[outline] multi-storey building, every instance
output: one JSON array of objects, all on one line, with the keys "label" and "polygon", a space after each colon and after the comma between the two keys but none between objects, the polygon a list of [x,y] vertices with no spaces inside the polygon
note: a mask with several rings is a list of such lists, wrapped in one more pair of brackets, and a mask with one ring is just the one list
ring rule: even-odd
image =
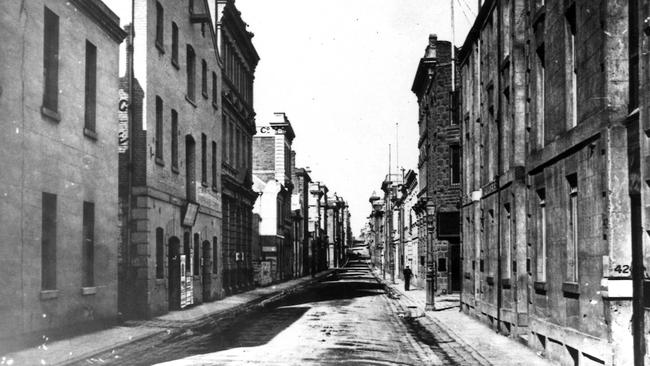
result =
[{"label": "multi-storey building", "polygon": [[309,206],[309,229],[312,242],[311,274],[314,274],[327,268],[327,261],[326,244],[327,240],[323,215],[323,208],[326,204],[328,190],[326,186],[319,182],[312,182],[309,187],[310,191]]},{"label": "multi-storey building", "polygon": [[427,229],[429,234],[421,239],[428,245],[425,256],[426,266],[433,271],[434,285],[437,294],[461,290],[460,234],[460,216],[461,186],[460,163],[461,159],[460,130],[457,109],[457,92],[454,86],[458,84],[453,65],[451,43],[447,41],[439,41],[435,35],[431,35],[423,58],[420,60],[411,90],[418,97],[419,113],[419,128],[420,136],[418,144],[420,151],[419,163],[420,191],[418,195],[421,202],[417,206],[420,218],[422,232]]},{"label": "multi-storey building", "polygon": [[272,281],[279,281],[292,277],[291,265],[293,253],[292,248],[293,241],[292,236],[291,197],[293,189],[291,155],[291,146],[295,135],[290,122],[285,113],[275,113],[274,119],[270,122],[264,123],[257,126],[257,133],[253,140],[253,174],[254,184],[253,189],[258,193],[259,197],[255,204],[254,211],[260,215],[261,219],[260,226],[261,260],[270,262]]},{"label": "multi-storey building", "polygon": [[60,2],[61,1],[0,2],[0,29],[3,35],[0,52],[3,67],[0,73],[0,108],[3,112],[3,128],[0,134],[0,186],[3,193],[0,197],[1,226],[0,231],[0,263],[5,277],[0,288],[0,350],[44,335],[51,337],[64,328],[68,331],[99,323],[109,324],[116,320],[117,308],[117,242],[119,237],[117,195],[117,110],[119,82],[118,67],[118,47],[126,35],[119,25],[119,18],[98,0]]},{"label": "multi-storey building", "polygon": [[371,262],[374,267],[378,267],[382,274],[385,274],[384,259],[384,238],[382,234],[383,228],[384,202],[374,190],[369,199],[371,206],[371,212],[369,216],[369,227],[371,239],[370,240],[369,249],[368,247]]},{"label": "multi-storey building", "polygon": [[383,199],[374,202],[373,206],[379,202],[383,203],[383,207],[376,210],[382,221],[380,229],[383,252],[382,263],[382,273],[384,277],[388,274],[392,283],[399,270],[399,257],[396,260],[399,238],[396,234],[399,226],[399,210],[395,205],[397,197],[398,188],[402,181],[401,174],[388,173],[382,183],[381,188],[383,192]]},{"label": "multi-storey building", "polygon": [[131,97],[128,118],[129,145],[120,161],[120,200],[123,238],[119,265],[120,281],[120,311],[127,316],[149,317],[192,304],[213,300],[223,296],[220,255],[221,221],[221,154],[217,147],[221,145],[221,70],[215,32],[207,1],[176,2],[177,1],[136,1],[134,5],[134,38],[127,59],[127,75],[123,83],[125,94]]},{"label": "multi-storey building", "polygon": [[222,246],[224,287],[227,293],[237,292],[251,287],[253,283],[252,230],[252,209],[257,196],[252,187],[252,139],[255,132],[255,114],[253,106],[253,88],[254,74],[259,57],[252,43],[253,34],[247,30],[247,26],[236,7],[234,0],[217,0],[216,23],[219,48],[223,63],[222,75],[223,85],[221,96],[222,100],[222,175],[223,235]]},{"label": "multi-storey building", "polygon": [[417,174],[412,170],[408,170],[404,176],[404,182],[401,186],[397,203],[400,209],[400,236],[399,253],[401,266],[399,270],[401,274],[405,266],[409,266],[414,276],[411,282],[418,287],[424,287],[424,270],[419,266],[424,266],[425,256],[421,254],[418,237],[418,228],[416,214],[414,207],[418,200],[418,187]]},{"label": "multi-storey building", "polygon": [[645,19],[648,9],[646,0],[626,3],[575,1],[494,1],[485,1],[461,51],[464,166],[463,246],[465,275],[461,308],[483,319],[504,333],[519,335],[545,355],[564,364],[640,365],[650,360],[645,355],[647,311],[645,305],[643,264],[649,261],[644,245],[648,240],[642,229],[648,220],[643,206],[648,195],[644,162],[648,151],[646,87],[639,80],[647,80],[647,58],[640,57],[648,46]]},{"label": "multi-storey building", "polygon": [[311,196],[310,191],[311,178],[309,174],[310,172],[308,168],[295,168],[295,153],[293,153],[293,180],[294,190],[292,196],[292,211],[295,213],[293,227],[294,255],[293,267],[294,277],[299,277],[310,274],[310,264],[314,254],[312,251],[312,240],[310,234],[310,200]]}]

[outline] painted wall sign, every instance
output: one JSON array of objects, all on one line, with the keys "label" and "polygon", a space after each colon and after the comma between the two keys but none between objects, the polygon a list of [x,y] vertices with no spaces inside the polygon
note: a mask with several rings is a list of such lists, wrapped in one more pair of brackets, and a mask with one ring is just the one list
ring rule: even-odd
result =
[{"label": "painted wall sign", "polygon": [[129,104],[128,95],[123,89],[119,89],[118,92],[119,96],[118,111],[118,153],[125,153],[128,148],[129,136],[128,110]]}]

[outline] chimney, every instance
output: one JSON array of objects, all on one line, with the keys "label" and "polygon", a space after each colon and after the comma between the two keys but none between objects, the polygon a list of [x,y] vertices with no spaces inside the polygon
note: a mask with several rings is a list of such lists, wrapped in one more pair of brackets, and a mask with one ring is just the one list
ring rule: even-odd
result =
[{"label": "chimney", "polygon": [[437,49],[436,51],[437,43],[437,35],[435,34],[430,34],[429,37],[429,43],[425,50],[425,54],[424,58],[436,58],[437,56]]}]

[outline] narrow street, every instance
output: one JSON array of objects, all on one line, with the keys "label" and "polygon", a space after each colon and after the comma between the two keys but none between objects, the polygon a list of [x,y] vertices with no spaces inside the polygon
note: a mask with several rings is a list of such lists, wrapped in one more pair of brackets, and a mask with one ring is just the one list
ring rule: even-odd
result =
[{"label": "narrow street", "polygon": [[442,332],[431,333],[432,325],[426,317],[410,318],[409,309],[402,308],[398,301],[388,296],[364,262],[352,262],[337,274],[327,277],[303,292],[294,294],[255,313],[246,315],[236,320],[225,329],[208,329],[171,333],[164,339],[151,339],[143,343],[136,343],[81,362],[78,364],[139,365],[161,364],[168,365],[222,365],[227,364],[330,365],[458,365],[479,364],[472,356]]}]

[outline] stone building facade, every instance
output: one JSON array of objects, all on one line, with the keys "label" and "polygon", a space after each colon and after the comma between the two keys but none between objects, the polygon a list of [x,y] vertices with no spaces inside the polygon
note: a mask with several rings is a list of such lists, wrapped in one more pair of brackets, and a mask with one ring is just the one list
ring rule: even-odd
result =
[{"label": "stone building facade", "polygon": [[644,264],[648,263],[645,202],[649,189],[644,182],[647,150],[646,96],[647,58],[640,57],[648,46],[645,20],[648,2],[528,1],[485,1],[461,52],[464,173],[463,237],[464,275],[462,309],[509,335],[518,336],[547,357],[568,365],[585,364],[626,365],[649,363],[645,354],[647,313],[644,297]]},{"label": "stone building facade", "polygon": [[[435,271],[434,276],[436,293],[446,293],[460,291],[461,287],[460,236],[461,162],[460,126],[458,114],[457,95],[458,77],[452,77],[451,43],[447,41],[439,41],[435,35],[431,35],[423,57],[420,61],[411,90],[418,97],[419,113],[419,140],[418,144],[420,152],[418,165],[420,181],[419,204],[415,205],[419,214],[420,232],[428,234],[420,236],[423,245],[426,267]],[[452,88],[452,82],[457,86]]]},{"label": "stone building facade", "polygon": [[222,246],[224,288],[228,294],[251,288],[253,281],[252,232],[253,216],[252,209],[258,194],[252,190],[252,140],[255,133],[255,114],[253,106],[253,90],[254,74],[259,57],[252,43],[253,34],[249,32],[233,0],[217,0],[217,18],[216,22],[220,54],[223,61],[222,78],[223,82],[222,99],[222,174],[223,233]]},{"label": "stone building facade", "polygon": [[295,152],[293,155],[293,177],[294,191],[292,195],[292,210],[294,213],[293,234],[294,246],[294,254],[293,269],[294,277],[300,277],[310,274],[310,265],[313,256],[312,247],[312,239],[310,235],[310,201],[311,197],[310,188],[311,180],[309,168],[295,168]]},{"label": "stone building facade", "polygon": [[133,50],[127,57],[126,94],[131,95],[129,121],[129,144],[120,163],[127,165],[119,172],[127,174],[120,177],[120,201],[123,239],[120,251],[120,311],[128,317],[151,317],[190,305],[223,298],[221,252],[221,154],[218,147],[222,146],[221,135],[221,68],[215,30],[207,1],[180,2],[160,1],[135,1],[133,16],[135,20]]},{"label": "stone building facade", "polygon": [[270,263],[272,281],[281,281],[292,277],[291,265],[293,256],[292,245],[293,241],[292,234],[291,197],[293,189],[291,155],[292,151],[292,144],[295,134],[290,122],[285,113],[275,113],[272,121],[257,125],[257,132],[253,140],[253,188],[259,196],[255,204],[254,212],[259,214],[261,218],[260,227],[261,261]]},{"label": "stone building facade", "polygon": [[0,189],[3,193],[0,197],[0,266],[4,280],[0,290],[0,351],[43,336],[54,337],[59,330],[78,331],[90,325],[110,325],[117,319],[117,251],[119,236],[117,217],[118,163],[117,159],[118,47],[126,35],[119,25],[119,18],[99,0],[59,2],[61,1],[0,2],[0,29],[3,35],[0,52],[3,67],[0,73],[0,105],[3,127],[0,137]]},{"label": "stone building facade", "polygon": [[328,187],[320,182],[313,182],[310,184],[309,213],[309,230],[312,243],[311,274],[314,274],[327,268],[327,240],[324,219],[324,211],[323,207],[326,206]]}]

